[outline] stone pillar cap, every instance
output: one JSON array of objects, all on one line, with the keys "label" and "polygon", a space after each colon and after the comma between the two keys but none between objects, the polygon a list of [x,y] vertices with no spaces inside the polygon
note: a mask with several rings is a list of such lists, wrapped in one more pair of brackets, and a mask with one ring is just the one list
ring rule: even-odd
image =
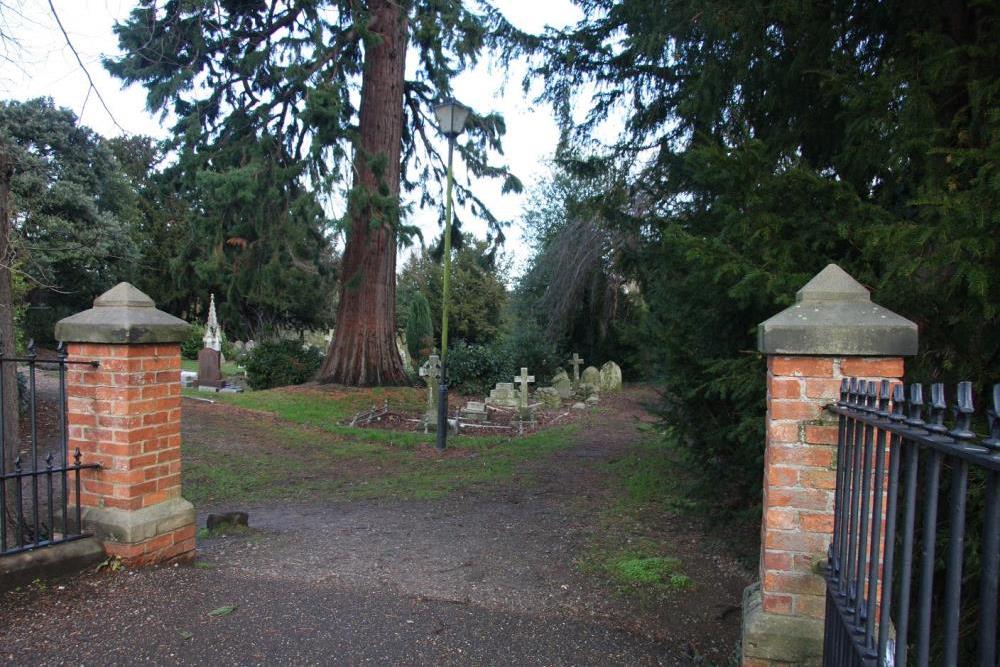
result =
[{"label": "stone pillar cap", "polygon": [[869,291],[836,264],[830,264],[797,292],[795,304],[758,325],[758,349],[766,354],[861,356],[914,356],[918,349],[917,324],[872,302]]},{"label": "stone pillar cap", "polygon": [[62,319],[55,326],[55,338],[64,342],[83,342],[117,344],[168,343],[183,341],[188,335],[191,326],[185,321],[157,309],[152,299],[134,286],[126,282],[122,282],[95,299],[93,308]]}]

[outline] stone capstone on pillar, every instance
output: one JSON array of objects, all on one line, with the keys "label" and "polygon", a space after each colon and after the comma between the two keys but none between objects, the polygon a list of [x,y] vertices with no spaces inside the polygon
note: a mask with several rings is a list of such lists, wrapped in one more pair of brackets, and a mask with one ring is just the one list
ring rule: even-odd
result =
[{"label": "stone capstone on pillar", "polygon": [[129,283],[121,283],[96,299],[93,308],[61,320],[56,326],[56,338],[66,343],[70,360],[97,363],[97,367],[75,366],[67,372],[67,421],[70,453],[79,447],[86,461],[100,464],[101,468],[82,473],[80,498],[85,526],[104,542],[105,551],[132,564],[160,562],[194,555],[195,515],[193,506],[181,496],[181,442],[180,341],[187,337],[190,327],[186,322],[156,309],[151,299]]}]

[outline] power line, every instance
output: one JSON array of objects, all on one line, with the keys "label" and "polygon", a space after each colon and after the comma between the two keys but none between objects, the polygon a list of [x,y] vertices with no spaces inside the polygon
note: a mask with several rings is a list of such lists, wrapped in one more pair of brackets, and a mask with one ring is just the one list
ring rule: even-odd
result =
[{"label": "power line", "polygon": [[89,90],[93,91],[104,108],[112,122],[120,129],[123,134],[127,135],[128,133],[117,120],[111,111],[100,92],[97,88],[87,68],[68,35],[55,8],[52,0],[48,0],[49,7],[54,18],[65,39],[68,46],[72,52],[89,83],[88,98],[89,96]]}]

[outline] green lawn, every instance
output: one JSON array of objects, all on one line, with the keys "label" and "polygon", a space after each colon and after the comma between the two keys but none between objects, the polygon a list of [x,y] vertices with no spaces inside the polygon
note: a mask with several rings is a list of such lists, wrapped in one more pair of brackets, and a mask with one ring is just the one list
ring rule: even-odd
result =
[{"label": "green lawn", "polygon": [[[295,501],[360,498],[439,498],[447,494],[512,478],[522,462],[545,455],[570,444],[573,426],[554,428],[521,438],[505,436],[450,436],[448,454],[442,457],[433,451],[434,436],[421,433],[344,426],[358,412],[388,400],[391,408],[420,411],[425,393],[416,388],[331,391],[292,389],[212,395],[212,400],[273,415],[278,419],[252,419],[234,411],[232,422],[220,417],[186,425],[184,444],[184,494],[196,504],[250,503],[271,500]],[[202,398],[206,395],[185,389],[185,395]]]},{"label": "green lawn", "polygon": [[[221,371],[223,377],[232,376],[238,376],[243,374],[243,372],[235,362],[227,361],[222,364]],[[181,370],[197,372],[198,370],[198,364],[197,360],[182,359]]]}]

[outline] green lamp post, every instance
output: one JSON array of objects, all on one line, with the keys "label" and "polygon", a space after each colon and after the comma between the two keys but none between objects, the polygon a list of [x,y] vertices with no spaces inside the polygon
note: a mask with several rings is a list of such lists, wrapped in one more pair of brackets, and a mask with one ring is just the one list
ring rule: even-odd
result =
[{"label": "green lamp post", "polygon": [[448,375],[447,371],[448,331],[449,284],[451,255],[451,234],[453,210],[452,194],[454,177],[453,170],[453,158],[456,139],[463,131],[471,109],[452,99],[447,99],[434,108],[440,131],[448,138],[448,161],[446,195],[446,207],[444,239],[442,302],[441,349],[441,375],[439,387],[438,419],[437,428],[437,449],[442,452],[446,447],[448,403]]}]

